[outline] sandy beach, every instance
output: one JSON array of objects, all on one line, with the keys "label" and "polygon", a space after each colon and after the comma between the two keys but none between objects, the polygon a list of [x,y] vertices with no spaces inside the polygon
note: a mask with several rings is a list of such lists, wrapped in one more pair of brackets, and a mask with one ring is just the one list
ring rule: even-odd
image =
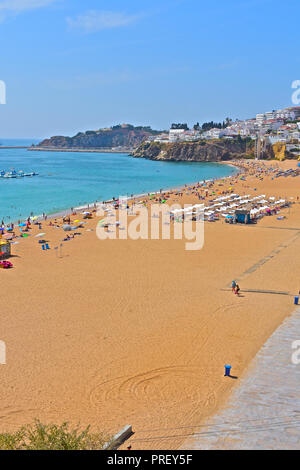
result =
[{"label": "sandy beach", "polygon": [[[266,216],[254,225],[230,225],[221,221],[205,223],[205,244],[201,251],[185,251],[185,240],[98,240],[95,232],[99,217],[95,216],[85,224],[80,234],[57,250],[66,234],[61,229],[42,221],[42,231],[33,225],[29,237],[12,246],[14,269],[1,271],[3,291],[0,324],[1,338],[7,345],[7,364],[1,366],[0,404],[0,432],[10,431],[37,418],[45,422],[81,424],[113,434],[130,423],[135,433],[130,440],[133,449],[178,449],[206,418],[225,407],[230,394],[263,344],[294,309],[293,301],[300,288],[300,191],[299,176],[273,178],[267,167],[296,168],[297,161],[250,162],[244,164],[248,172],[242,181],[237,175],[216,183],[208,191],[205,203],[214,199],[213,191],[255,196],[261,194],[287,199],[294,204],[279,213],[286,217],[279,221],[276,216]],[[186,187],[181,197],[173,191],[168,201],[182,204],[203,202]],[[52,249],[44,253],[35,236],[41,231]],[[239,279],[241,296],[234,295],[229,287],[233,279]],[[236,380],[224,378],[224,366],[230,363]],[[83,218],[77,214],[72,220]],[[264,166],[264,172],[257,171]]]}]

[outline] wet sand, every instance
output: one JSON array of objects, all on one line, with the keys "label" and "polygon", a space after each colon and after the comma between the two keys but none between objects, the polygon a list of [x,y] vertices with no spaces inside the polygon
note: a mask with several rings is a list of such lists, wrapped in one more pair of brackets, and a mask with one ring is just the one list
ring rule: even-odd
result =
[{"label": "wet sand", "polygon": [[[1,367],[0,404],[0,431],[10,431],[37,418],[45,422],[91,424],[93,428],[115,433],[127,424],[132,424],[135,433],[131,440],[132,449],[175,449],[182,445],[191,429],[222,408],[239,380],[224,380],[224,363],[233,364],[233,374],[241,378],[250,362],[273,332],[293,310],[293,294],[299,291],[300,259],[300,204],[296,201],[300,194],[299,177],[271,179],[268,175],[261,180],[251,168],[245,182],[234,177],[216,188],[222,192],[230,186],[236,193],[290,198],[297,203],[280,213],[287,218],[277,221],[276,216],[266,217],[253,226],[229,225],[221,221],[205,224],[205,245],[201,251],[185,251],[185,240],[99,240],[94,232],[99,218],[92,219],[75,239],[64,243],[61,252],[54,250],[65,236],[61,228],[49,227],[44,221],[42,231],[52,248],[44,253],[34,235],[40,232],[35,226],[30,237],[13,246],[13,270],[1,271],[3,289],[0,325],[1,338],[7,344],[7,364]],[[187,189],[183,197],[173,195],[169,200],[181,203],[200,203],[199,199]],[[241,296],[237,297],[226,289],[233,279],[240,279]],[[285,291],[291,295],[255,293],[246,290]],[[288,168],[296,165],[295,161],[279,164]],[[251,267],[260,264],[249,274],[245,274]]]}]

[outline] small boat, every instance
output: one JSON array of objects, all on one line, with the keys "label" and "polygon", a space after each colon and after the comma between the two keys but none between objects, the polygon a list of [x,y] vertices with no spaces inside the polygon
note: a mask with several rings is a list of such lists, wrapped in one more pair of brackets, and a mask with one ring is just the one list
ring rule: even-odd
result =
[{"label": "small boat", "polygon": [[7,172],[3,170],[0,170],[0,178],[16,178],[31,177],[36,176],[39,174],[35,172],[33,172],[25,173],[23,170],[16,172],[15,169],[10,169],[12,170]]},{"label": "small boat", "polygon": [[24,176],[31,177],[33,176],[37,176],[39,174],[35,172],[30,172],[32,173],[25,173]]},{"label": "small boat", "polygon": [[17,178],[17,174],[15,170],[13,168],[12,171],[8,172],[5,173],[3,177],[6,178]]}]

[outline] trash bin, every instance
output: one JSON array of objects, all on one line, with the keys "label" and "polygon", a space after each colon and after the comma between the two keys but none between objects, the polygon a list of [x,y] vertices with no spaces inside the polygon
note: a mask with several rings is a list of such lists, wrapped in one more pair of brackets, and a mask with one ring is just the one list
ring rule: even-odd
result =
[{"label": "trash bin", "polygon": [[225,376],[230,376],[231,366],[232,365],[225,365]]},{"label": "trash bin", "polygon": [[297,305],[298,305],[299,299],[298,295],[297,297],[296,295],[294,299],[294,304]]}]

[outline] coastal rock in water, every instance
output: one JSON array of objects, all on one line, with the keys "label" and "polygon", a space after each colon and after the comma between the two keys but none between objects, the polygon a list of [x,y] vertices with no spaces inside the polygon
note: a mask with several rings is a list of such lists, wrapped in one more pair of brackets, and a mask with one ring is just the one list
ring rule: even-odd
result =
[{"label": "coastal rock in water", "polygon": [[[239,158],[254,158],[255,144],[251,139],[237,139],[227,140],[218,140],[174,143],[144,142],[132,153],[132,156],[138,158],[146,158],[154,160],[186,161],[213,162],[224,161]],[[272,147],[266,149],[265,158],[272,158]]]},{"label": "coastal rock in water", "polygon": [[38,148],[79,149],[102,148],[106,148],[110,149],[119,147],[124,148],[130,148],[130,149],[138,147],[142,142],[150,136],[158,134],[158,131],[154,131],[149,127],[136,127],[129,125],[124,126],[115,126],[112,128],[106,129],[102,129],[95,131],[88,131],[84,133],[81,132],[73,137],[57,136],[51,137],[50,139],[46,139],[37,145]]}]

